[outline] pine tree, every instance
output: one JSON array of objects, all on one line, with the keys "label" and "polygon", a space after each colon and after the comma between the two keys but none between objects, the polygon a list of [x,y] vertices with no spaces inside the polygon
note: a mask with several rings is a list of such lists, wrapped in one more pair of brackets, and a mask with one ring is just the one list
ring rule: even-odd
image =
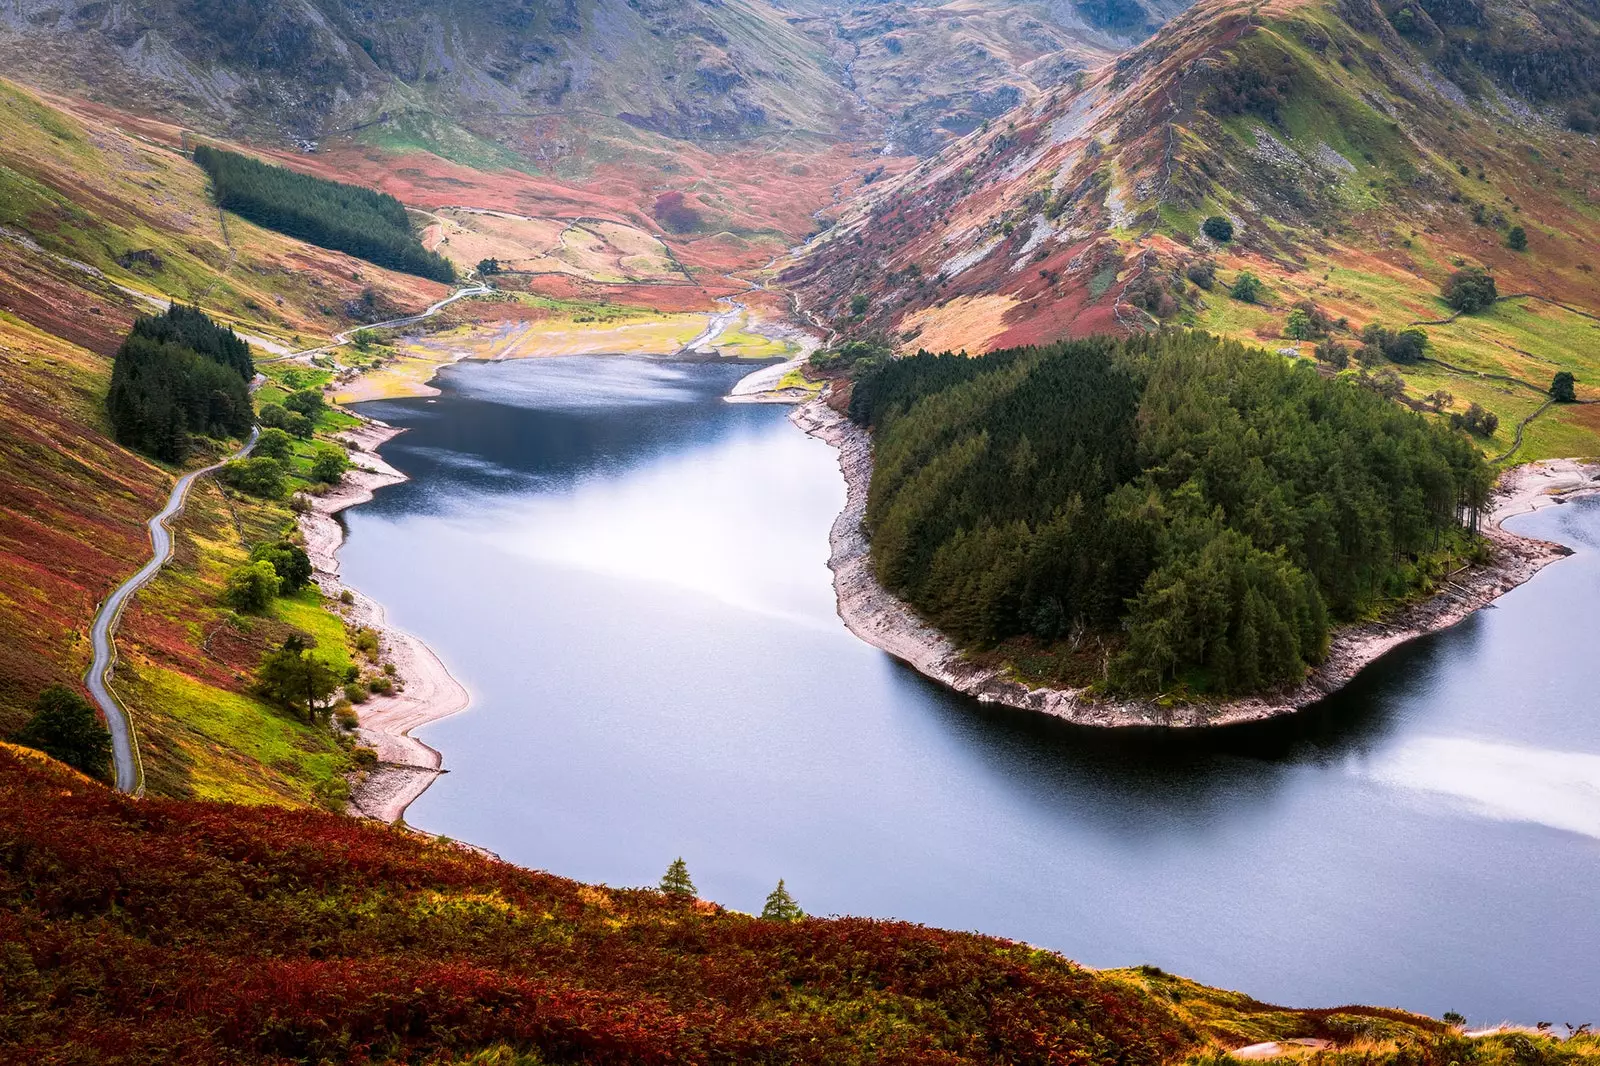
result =
[{"label": "pine tree", "polygon": [[698,894],[690,877],[685,860],[680,856],[670,864],[659,885],[659,890],[671,896],[686,897],[694,897]]},{"label": "pine tree", "polygon": [[796,921],[806,916],[785,886],[784,882],[781,878],[777,886],[767,897],[761,916],[763,919],[777,921]]}]

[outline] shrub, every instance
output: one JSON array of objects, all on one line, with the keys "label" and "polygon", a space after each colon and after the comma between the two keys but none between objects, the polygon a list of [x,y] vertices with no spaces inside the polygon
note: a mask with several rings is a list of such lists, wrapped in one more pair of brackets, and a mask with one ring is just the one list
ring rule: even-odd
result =
[{"label": "shrub", "polygon": [[346,699],[353,704],[360,704],[366,702],[369,697],[369,690],[366,685],[358,681],[345,683],[343,690]]},{"label": "shrub", "polygon": [[1185,275],[1189,281],[1200,288],[1208,291],[1212,289],[1215,283],[1215,263],[1209,260],[1201,260],[1189,264],[1185,270]]},{"label": "shrub", "polygon": [[1466,314],[1474,313],[1493,304],[1498,297],[1495,279],[1480,267],[1470,267],[1454,271],[1447,279],[1442,288],[1443,299],[1456,311]]},{"label": "shrub", "polygon": [[1230,295],[1234,298],[1247,303],[1254,303],[1258,301],[1263,291],[1262,283],[1252,272],[1244,271],[1237,277],[1230,289]]},{"label": "shrub", "polygon": [[231,461],[223,465],[217,473],[218,479],[228,486],[246,494],[266,499],[282,499],[287,487],[283,467],[277,460],[262,456]]},{"label": "shrub", "polygon": [[1214,215],[1206,218],[1202,224],[1202,230],[1205,235],[1219,242],[1228,242],[1232,240],[1234,233],[1233,223],[1227,217]]},{"label": "shrub", "polygon": [[1289,313],[1285,329],[1285,335],[1291,339],[1300,340],[1309,340],[1314,338],[1315,332],[1308,315],[1302,309],[1294,308]]},{"label": "shrub", "polygon": [[319,482],[330,483],[337,483],[350,466],[349,457],[343,449],[333,445],[318,445],[311,469],[312,477]]},{"label": "shrub", "polygon": [[324,397],[320,389],[305,388],[296,390],[286,397],[283,404],[286,410],[298,413],[314,421],[325,407]]},{"label": "shrub", "polygon": [[261,433],[253,450],[254,455],[277,460],[287,460],[292,453],[293,438],[281,428],[265,428]]},{"label": "shrub", "polygon": [[107,778],[111,760],[111,737],[94,709],[79,693],[62,685],[53,685],[43,690],[37,698],[33,716],[12,738],[15,743],[41,751],[91,777],[102,779]]},{"label": "shrub", "polygon": [[1549,391],[1551,396],[1559,402],[1566,403],[1576,402],[1575,385],[1575,377],[1570,371],[1560,371],[1555,374]]},{"label": "shrub", "polygon": [[250,557],[252,561],[264,561],[271,564],[280,581],[280,590],[284,593],[296,592],[308,585],[313,574],[313,567],[306,552],[298,545],[285,541],[259,544],[252,550]]},{"label": "shrub", "polygon": [[264,560],[257,560],[234,568],[227,577],[222,599],[226,605],[237,611],[245,613],[258,613],[265,610],[272,600],[281,591],[281,581],[271,563]]},{"label": "shrub", "polygon": [[483,276],[488,276],[500,274],[502,270],[502,266],[496,258],[484,258],[478,262],[476,268],[478,273]]},{"label": "shrub", "polygon": [[1518,225],[1513,227],[1507,232],[1506,245],[1512,250],[1519,252],[1525,251],[1527,247],[1527,234],[1524,227]]},{"label": "shrub", "polygon": [[1462,429],[1474,435],[1486,437],[1493,436],[1498,428],[1499,420],[1497,415],[1475,402],[1470,404],[1465,413],[1456,413],[1451,416],[1452,427]]}]

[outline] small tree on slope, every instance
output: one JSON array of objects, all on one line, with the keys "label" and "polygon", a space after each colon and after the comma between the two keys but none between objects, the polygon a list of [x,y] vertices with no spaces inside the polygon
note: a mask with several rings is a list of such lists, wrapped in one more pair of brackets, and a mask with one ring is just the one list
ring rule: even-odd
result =
[{"label": "small tree on slope", "polygon": [[36,713],[12,739],[17,743],[43,752],[94,778],[105,778],[110,767],[111,755],[111,737],[92,706],[76,692],[64,686],[54,685],[43,690],[36,703]]},{"label": "small tree on slope", "polygon": [[761,915],[762,919],[778,921],[796,921],[806,916],[785,886],[784,882],[781,878],[777,886],[767,898]]},{"label": "small tree on slope", "polygon": [[670,864],[659,885],[660,891],[672,896],[691,898],[698,895],[691,879],[684,859],[680,856]]}]

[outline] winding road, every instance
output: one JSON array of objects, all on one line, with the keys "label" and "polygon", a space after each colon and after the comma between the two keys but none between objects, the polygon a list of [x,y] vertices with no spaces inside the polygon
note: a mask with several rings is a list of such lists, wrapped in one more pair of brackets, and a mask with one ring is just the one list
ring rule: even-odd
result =
[{"label": "winding road", "polygon": [[135,592],[150,580],[171,557],[174,550],[174,541],[168,522],[183,509],[189,490],[197,479],[217,470],[226,462],[247,456],[259,438],[260,428],[255,426],[245,444],[227,460],[183,475],[175,484],[165,506],[147,522],[153,549],[152,558],[136,573],[111,593],[95,616],[91,631],[93,658],[85,679],[90,694],[104,715],[111,734],[116,784],[118,791],[139,795],[143,793],[143,776],[135,737],[127,714],[108,685],[116,660],[114,631],[123,608]]},{"label": "winding road", "polygon": [[[91,629],[92,660],[84,682],[104,716],[111,734],[116,787],[123,792],[140,796],[143,792],[143,776],[136,738],[126,712],[108,685],[116,662],[114,632],[122,611],[129,599],[158,572],[174,553],[174,540],[168,523],[183,510],[189,491],[196,480],[217,470],[226,462],[246,457],[256,444],[261,428],[254,427],[244,445],[226,460],[186,474],[177,480],[164,507],[147,522],[153,550],[152,559],[108,596],[94,618]],[[493,291],[488,285],[476,284],[463,287],[416,314],[337,333],[330,344],[255,362],[261,365],[329,350],[347,342],[358,329],[396,327],[414,324],[434,315],[456,300]],[[258,375],[255,385],[264,380]]]}]

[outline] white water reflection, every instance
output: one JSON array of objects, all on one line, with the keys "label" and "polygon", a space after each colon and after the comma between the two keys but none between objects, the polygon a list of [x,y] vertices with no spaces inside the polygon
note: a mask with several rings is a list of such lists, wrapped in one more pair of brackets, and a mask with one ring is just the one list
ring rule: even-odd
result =
[{"label": "white water reflection", "polygon": [[[798,433],[760,432],[716,448],[696,448],[646,464],[587,477],[559,492],[511,498],[502,506],[457,524],[460,532],[492,549],[559,568],[666,586],[710,598],[720,604],[813,629],[835,630],[832,589],[814,578],[829,554],[826,539],[817,537],[815,517],[843,506],[843,483],[820,482],[814,475],[816,454],[828,446]],[[752,528],[765,531],[758,540],[748,537]],[[761,494],[750,493],[752,483],[765,487]]]},{"label": "white water reflection", "polygon": [[1461,737],[1424,736],[1407,739],[1355,768],[1359,774],[1389,786],[1447,798],[1468,812],[1496,820],[1534,823],[1600,840],[1600,755],[1557,751]]}]

